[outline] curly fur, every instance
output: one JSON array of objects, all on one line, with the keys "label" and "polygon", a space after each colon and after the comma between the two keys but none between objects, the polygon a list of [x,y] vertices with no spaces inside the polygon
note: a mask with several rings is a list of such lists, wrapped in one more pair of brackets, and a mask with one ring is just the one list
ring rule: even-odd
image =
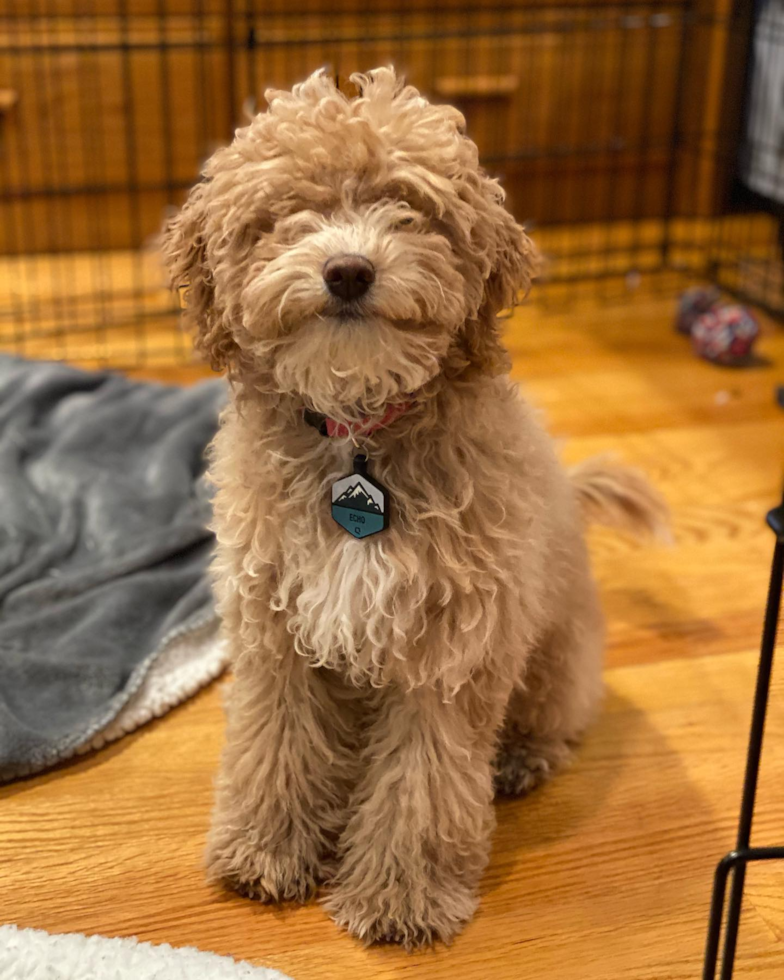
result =
[{"label": "curly fur", "polygon": [[[348,99],[320,72],[290,92],[268,92],[269,106],[207,163],[204,178],[165,231],[163,248],[173,283],[190,282],[189,315],[199,348],[229,373],[235,394],[214,444],[216,589],[235,664],[225,749],[208,849],[209,874],[261,900],[306,899],[321,881],[330,883],[326,903],[336,920],[365,941],[394,940],[409,946],[452,937],[471,916],[490,845],[494,792],[523,793],[555,769],[595,712],[601,690],[602,621],[582,537],[578,496],[535,417],[509,382],[496,313],[514,304],[536,274],[536,250],[503,206],[503,190],[483,172],[457,110],[431,105],[387,68],[354,78],[360,95]],[[348,472],[355,449],[350,438],[325,439],[301,420],[306,406],[346,423],[377,415],[413,395],[413,406],[393,424],[361,439],[376,475],[389,489],[394,509],[390,530],[366,540],[352,540],[330,519],[329,487]],[[325,260],[341,253],[362,253],[376,266],[376,283],[350,311],[337,307],[321,277]],[[603,487],[593,480],[592,508]]]}]

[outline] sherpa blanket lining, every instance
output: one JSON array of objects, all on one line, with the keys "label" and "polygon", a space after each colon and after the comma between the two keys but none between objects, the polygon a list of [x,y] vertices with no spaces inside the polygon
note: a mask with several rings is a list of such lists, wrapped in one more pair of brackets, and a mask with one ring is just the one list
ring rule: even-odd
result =
[{"label": "sherpa blanket lining", "polygon": [[187,388],[137,382],[110,372],[86,372],[64,365],[0,356],[0,782],[36,771],[119,736],[174,705],[219,673],[227,659],[220,643],[207,572],[214,540],[208,529],[210,498],[204,477],[204,450],[214,434],[226,391],[223,381],[209,381]]}]

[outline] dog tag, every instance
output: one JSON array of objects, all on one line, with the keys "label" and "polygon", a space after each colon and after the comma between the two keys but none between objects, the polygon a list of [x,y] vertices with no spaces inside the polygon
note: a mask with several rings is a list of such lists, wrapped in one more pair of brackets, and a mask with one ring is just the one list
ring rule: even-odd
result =
[{"label": "dog tag", "polygon": [[369,476],[367,456],[359,454],[354,457],[354,472],[336,482],[332,487],[332,515],[335,521],[355,538],[363,538],[377,533],[387,528],[389,523],[389,496],[386,488]]}]

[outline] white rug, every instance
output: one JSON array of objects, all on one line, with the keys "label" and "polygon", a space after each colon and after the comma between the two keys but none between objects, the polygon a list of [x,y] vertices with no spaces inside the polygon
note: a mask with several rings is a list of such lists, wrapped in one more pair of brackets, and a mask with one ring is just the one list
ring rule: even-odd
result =
[{"label": "white rug", "polygon": [[166,944],[157,946],[132,939],[121,939],[75,934],[54,935],[41,931],[0,925],[0,979],[5,980],[290,980],[284,975],[272,969],[254,967],[247,963],[190,948],[174,948]]}]

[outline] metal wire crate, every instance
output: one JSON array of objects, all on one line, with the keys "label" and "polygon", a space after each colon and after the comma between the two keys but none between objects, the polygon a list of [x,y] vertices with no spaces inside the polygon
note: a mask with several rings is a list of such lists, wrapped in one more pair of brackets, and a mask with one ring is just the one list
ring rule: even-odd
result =
[{"label": "metal wire crate", "polygon": [[319,66],[328,66],[347,88],[350,72],[392,62],[429,96],[461,107],[488,169],[502,178],[515,214],[529,225],[549,259],[547,284],[535,293],[543,303],[569,302],[575,295],[624,300],[642,284],[673,291],[689,279],[708,279],[779,314],[784,311],[779,205],[744,182],[752,162],[776,166],[776,134],[767,132],[758,109],[763,95],[754,65],[773,76],[784,59],[777,15],[755,20],[748,3],[719,0],[512,2],[481,7],[458,0],[383,0],[371,6],[351,0],[296,0],[292,7],[279,0],[0,0],[0,348],[23,354],[126,367],[179,363],[192,355],[177,326],[177,306],[165,289],[153,241],[167,208],[180,202],[210,151],[227,140],[244,115],[262,106],[266,86],[287,87]]}]

